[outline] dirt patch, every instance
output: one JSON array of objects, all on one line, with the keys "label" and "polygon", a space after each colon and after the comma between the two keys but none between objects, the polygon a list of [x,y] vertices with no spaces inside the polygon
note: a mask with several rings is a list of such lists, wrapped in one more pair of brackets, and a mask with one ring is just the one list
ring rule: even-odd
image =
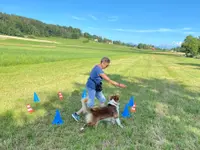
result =
[{"label": "dirt patch", "polygon": [[0,35],[0,38],[5,39],[16,39],[30,41],[41,42],[50,43],[54,43],[58,44],[58,42],[45,40],[34,39],[26,38],[18,37],[14,36]]},{"label": "dirt patch", "polygon": [[14,46],[27,47],[32,47],[45,48],[56,48],[56,46],[52,46],[42,45],[44,46],[40,45],[35,45],[21,44],[16,44],[4,43],[0,43],[0,45],[5,46]]},{"label": "dirt patch", "polygon": [[173,70],[177,70],[178,68],[178,70],[183,69],[183,67],[177,66],[169,66],[168,68]]},{"label": "dirt patch", "polygon": [[161,103],[157,103],[156,106],[156,113],[160,116],[164,116],[168,114],[168,105]]}]

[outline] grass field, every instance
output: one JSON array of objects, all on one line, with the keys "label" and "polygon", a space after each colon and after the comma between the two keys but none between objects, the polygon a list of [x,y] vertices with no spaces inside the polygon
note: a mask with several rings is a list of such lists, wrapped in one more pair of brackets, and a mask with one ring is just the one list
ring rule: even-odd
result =
[{"label": "grass field", "polygon": [[[125,150],[129,149],[148,150],[162,149],[191,150],[200,150],[200,61],[195,59],[181,57],[171,53],[164,53],[148,51],[136,50],[127,47],[92,43],[84,43],[80,40],[66,40],[53,38],[51,39],[59,43],[47,43],[9,39],[0,40],[0,128],[0,149],[17,149],[21,150],[26,149],[55,149],[69,150],[84,149],[114,149]],[[106,97],[114,93],[120,93],[120,111],[122,112],[125,105],[133,94],[137,105],[136,111],[130,119],[121,118],[124,129],[107,124],[99,124],[97,129],[88,129],[84,134],[79,134],[79,130],[83,123],[83,116],[81,116],[81,122],[75,122],[70,115],[81,107],[80,97],[89,73],[93,66],[99,62],[102,56],[107,56],[111,58],[111,65],[105,71],[111,79],[128,85],[126,89],[122,89],[111,86],[104,82],[104,93]],[[60,110],[64,124],[60,126],[51,125],[56,109]],[[41,101],[38,103],[33,103],[33,92],[37,93]],[[31,104],[35,112],[31,114],[27,113],[26,104]],[[57,94],[60,89],[63,92],[64,98],[63,102],[59,100]]]}]

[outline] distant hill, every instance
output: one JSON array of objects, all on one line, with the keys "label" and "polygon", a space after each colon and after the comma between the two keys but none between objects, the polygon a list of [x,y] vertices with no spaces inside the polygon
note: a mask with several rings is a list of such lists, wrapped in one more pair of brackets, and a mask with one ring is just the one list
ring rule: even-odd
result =
[{"label": "distant hill", "polygon": [[120,41],[112,41],[112,40],[95,35],[92,35],[88,33],[84,33],[78,28],[74,28],[70,26],[69,27],[51,24],[47,24],[41,21],[34,19],[16,15],[12,14],[8,14],[0,12],[0,34],[22,37],[26,36],[31,37],[33,38],[34,36],[39,37],[48,37],[52,36],[55,37],[59,37],[73,39],[79,39],[80,37],[84,37],[88,39],[89,40],[94,40],[98,42],[112,44],[124,45],[131,46],[131,45],[124,43]]},{"label": "distant hill", "polygon": [[84,42],[88,42],[90,40],[96,41],[97,42],[110,44],[123,45],[136,48],[143,49],[149,49],[156,48],[157,50],[162,49],[160,50],[166,49],[170,49],[174,47],[175,46],[169,45],[162,45],[156,46],[149,44],[140,43],[136,44],[132,43],[126,43],[122,42],[119,40],[113,41],[107,38],[96,35],[92,35],[86,32],[82,32],[81,29],[77,28],[73,28],[72,26],[63,26],[52,24],[48,24],[38,20],[21,16],[20,16],[13,14],[8,14],[1,12],[0,13],[0,34],[12,36],[25,37],[33,38],[38,37],[59,37],[71,39],[78,39],[82,37],[83,37],[89,40]]},{"label": "distant hill", "polygon": [[11,15],[3,13],[0,12],[0,34],[3,34],[17,36],[24,37],[22,36],[29,35],[43,37],[47,37],[52,36],[59,37],[76,39],[80,37],[82,35],[81,30],[77,28],[56,25],[48,24],[42,22],[37,20],[20,16],[15,15]]}]

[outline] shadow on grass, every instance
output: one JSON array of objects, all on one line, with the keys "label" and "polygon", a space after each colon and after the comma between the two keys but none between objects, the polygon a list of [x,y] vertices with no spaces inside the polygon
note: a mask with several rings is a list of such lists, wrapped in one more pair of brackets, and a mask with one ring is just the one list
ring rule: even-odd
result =
[{"label": "shadow on grass", "polygon": [[[73,123],[69,132],[75,132],[73,136],[78,133],[74,130],[73,126],[75,123],[73,119],[71,118],[71,114],[75,109],[71,106],[75,106],[79,103],[81,95],[81,91],[75,90],[72,93],[62,92],[64,98],[61,102],[56,93],[50,92],[45,94],[50,95],[46,98],[49,99],[43,103],[41,98],[41,102],[37,103],[29,102],[34,110],[35,111],[31,114],[22,110],[21,111],[16,108],[8,111],[0,115],[1,124],[0,133],[0,143],[2,143],[0,146],[4,149],[57,149],[55,143],[61,135],[63,129],[67,127],[68,124],[73,121]],[[65,123],[62,125],[51,125],[55,115],[56,109],[60,111],[62,119]],[[18,120],[16,117],[16,112],[17,110],[17,115],[19,116],[20,120],[23,125],[17,124]],[[67,148],[64,143],[61,147]],[[44,115],[40,116],[40,111]],[[70,134],[66,134],[66,136],[70,136]],[[49,140],[51,144],[47,144]],[[48,93],[53,93],[52,95]]]},{"label": "shadow on grass", "polygon": [[194,63],[179,63],[177,64],[187,66],[198,67],[195,69],[200,69],[200,64]]},{"label": "shadow on grass", "polygon": [[[145,50],[141,49],[129,48],[125,49],[121,48],[120,50],[120,48],[116,48],[116,50],[114,47],[110,48],[106,48],[94,47],[80,46],[76,46],[80,49],[98,50],[111,52],[120,53],[125,53],[129,54],[127,53],[131,54],[129,53],[142,54],[148,54],[148,55],[150,54],[157,55],[172,56],[179,57],[183,55],[177,55],[176,53],[172,53],[165,51],[159,51]],[[71,48],[77,47],[73,45],[69,46],[71,45],[63,45],[59,47],[73,47]]]},{"label": "shadow on grass", "polygon": [[[175,81],[164,79],[151,78],[151,79],[136,78],[132,79],[113,74],[109,74],[110,78],[125,84],[127,85],[127,89],[122,89],[111,86],[109,86],[104,81],[104,87],[103,92],[106,98],[112,94],[116,93],[120,93],[120,112],[122,112],[126,103],[129,101],[130,96],[134,96],[136,104],[136,112],[131,118],[127,119],[121,117],[122,123],[125,127],[123,130],[116,126],[108,126],[106,127],[102,124],[100,124],[97,130],[89,129],[83,134],[78,134],[78,130],[83,124],[83,118],[81,115],[82,123],[77,123],[72,119],[71,114],[81,108],[80,98],[82,90],[85,85],[77,83],[74,83],[75,90],[71,93],[63,92],[64,97],[64,101],[59,101],[56,93],[50,94],[47,101],[36,106],[35,107],[36,111],[41,109],[45,111],[45,115],[39,117],[34,121],[30,122],[28,118],[35,114],[28,114],[21,113],[21,117],[25,123],[20,126],[15,123],[14,111],[10,110],[1,115],[1,137],[0,137],[3,149],[81,149],[81,147],[84,149],[103,149],[108,148],[112,149],[113,147],[120,149],[136,148],[137,149],[199,149],[200,127],[199,107],[200,103],[198,99],[200,96],[199,92],[194,92],[187,90],[187,86]],[[51,123],[54,117],[56,108],[59,108],[64,124],[60,126],[52,125]]]},{"label": "shadow on grass", "polygon": [[144,50],[133,49],[133,51],[131,52],[138,54],[142,54],[146,55],[144,54],[153,55],[167,56],[180,57],[186,57],[184,55],[173,53],[165,51],[158,51]]}]

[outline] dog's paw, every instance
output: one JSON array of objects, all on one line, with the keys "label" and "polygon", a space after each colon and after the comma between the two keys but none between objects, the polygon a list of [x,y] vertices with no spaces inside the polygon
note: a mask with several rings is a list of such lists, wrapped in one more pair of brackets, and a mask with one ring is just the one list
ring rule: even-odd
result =
[{"label": "dog's paw", "polygon": [[115,120],[113,119],[112,118],[111,122],[113,125],[116,124]]},{"label": "dog's paw", "polygon": [[79,131],[81,134],[83,132],[85,128],[83,127],[81,127]]}]

